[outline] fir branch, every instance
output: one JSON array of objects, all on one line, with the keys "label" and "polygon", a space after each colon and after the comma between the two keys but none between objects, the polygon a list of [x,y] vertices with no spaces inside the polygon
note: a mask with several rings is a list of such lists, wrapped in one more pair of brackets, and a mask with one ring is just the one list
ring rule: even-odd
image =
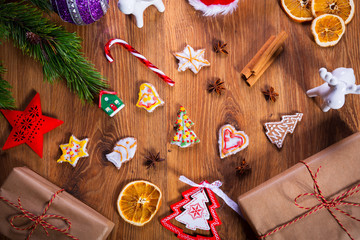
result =
[{"label": "fir branch", "polygon": [[39,8],[44,11],[47,12],[53,11],[51,3],[51,0],[29,0],[31,3]]},{"label": "fir branch", "polygon": [[[4,39],[8,38],[12,40],[15,46],[22,50],[23,53],[30,56],[41,63],[43,66],[44,77],[47,81],[52,82],[57,79],[66,81],[68,88],[72,91],[76,92],[80,98],[89,101],[103,89],[108,86],[101,75],[88,60],[86,60],[81,52],[81,39],[74,33],[69,33],[63,28],[52,23],[47,19],[42,16],[42,12],[38,9],[24,2],[0,3],[0,37]],[[40,41],[37,43],[26,37],[30,34],[39,37]]]},{"label": "fir branch", "polygon": [[0,64],[0,109],[11,109],[15,107],[15,101],[10,90],[11,89],[11,85],[5,80],[3,79],[3,75],[6,71],[7,70],[3,67],[1,61]]}]

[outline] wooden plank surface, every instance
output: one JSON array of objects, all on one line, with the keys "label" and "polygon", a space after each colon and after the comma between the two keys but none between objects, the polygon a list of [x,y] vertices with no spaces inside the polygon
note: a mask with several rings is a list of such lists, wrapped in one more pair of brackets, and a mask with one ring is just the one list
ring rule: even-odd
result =
[{"label": "wooden plank surface", "polygon": [[[0,45],[0,59],[8,70],[4,77],[11,83],[18,110],[24,110],[36,92],[40,93],[44,114],[65,121],[63,125],[44,136],[44,156],[41,160],[26,144],[6,151],[0,151],[0,185],[14,167],[26,166],[65,189],[76,197],[113,221],[116,225],[109,239],[176,239],[174,235],[161,226],[160,219],[170,214],[170,205],[182,199],[181,193],[190,187],[177,180],[180,175],[184,175],[196,182],[222,180],[222,189],[233,199],[309,156],[359,130],[360,96],[347,95],[345,106],[340,110],[323,113],[319,107],[320,100],[306,97],[305,91],[323,83],[318,74],[318,68],[353,67],[359,79],[360,52],[359,47],[360,16],[356,13],[340,43],[334,48],[320,48],[314,43],[309,24],[297,24],[287,17],[276,0],[242,0],[238,9],[234,14],[215,18],[202,16],[184,0],[165,0],[166,11],[162,15],[152,6],[144,13],[145,26],[141,29],[137,28],[133,17],[126,16],[117,9],[115,1],[111,1],[107,15],[95,24],[79,27],[64,23],[55,15],[53,19],[70,31],[76,31],[83,39],[83,50],[86,56],[108,80],[113,90],[117,92],[127,106],[111,119],[95,105],[82,104],[75,94],[69,92],[64,83],[44,83],[41,66],[23,54],[10,43]],[[152,221],[143,227],[134,227],[123,221],[116,211],[116,198],[127,182],[138,179],[148,180],[159,186],[163,193],[161,209]],[[289,35],[284,51],[258,82],[250,89],[240,77],[240,71],[255,54],[271,35],[277,34],[284,29]],[[262,125],[268,121],[279,121],[282,114],[291,114],[301,111],[305,115],[292,136],[287,136],[283,149],[279,151],[267,140]],[[217,137],[219,128],[227,122],[250,136],[250,147],[236,155],[220,160],[218,150]],[[175,87],[170,87],[121,47],[113,47],[112,52],[116,62],[109,64],[104,57],[103,47],[110,38],[121,38],[127,41],[169,76],[176,81]],[[219,199],[221,206],[217,212],[223,224],[217,228],[222,239],[253,239],[253,234],[247,224]],[[173,127],[178,109],[182,104],[187,110],[190,118],[195,124],[192,128],[202,142],[185,150],[169,144],[175,133]],[[206,48],[205,58],[211,62],[211,66],[203,69],[196,75],[189,71],[177,73],[177,62],[172,53],[183,49],[188,44],[195,48]],[[79,138],[87,137],[91,140],[88,145],[90,157],[81,159],[75,168],[66,163],[60,164],[55,163],[61,154],[58,144],[67,143],[72,133]],[[132,135],[138,139],[138,149],[134,159],[123,165],[119,171],[110,163],[106,161],[104,155],[110,152],[118,139]],[[136,106],[140,83],[151,82],[167,104],[150,114]],[[144,166],[144,157],[148,150],[159,151],[166,161],[149,170]],[[217,78],[224,80],[227,90],[223,97],[208,93],[206,89],[209,82]],[[12,129],[4,117],[0,117],[0,146],[4,144]],[[261,91],[271,86],[281,95],[276,103],[267,103]],[[229,56],[217,54],[211,49],[215,40],[221,40],[228,43]],[[235,172],[235,167],[240,165],[243,157],[252,167],[252,173],[240,178]],[[360,10],[357,4],[356,11]]]}]

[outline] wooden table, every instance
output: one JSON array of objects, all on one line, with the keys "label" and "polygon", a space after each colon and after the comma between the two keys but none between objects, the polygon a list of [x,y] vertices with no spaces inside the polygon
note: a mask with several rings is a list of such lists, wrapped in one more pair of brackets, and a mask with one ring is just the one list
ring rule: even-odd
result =
[{"label": "wooden table", "polygon": [[[79,27],[64,23],[55,15],[53,19],[70,31],[76,31],[83,39],[83,50],[86,56],[109,81],[112,90],[116,90],[127,106],[111,119],[94,104],[82,104],[76,95],[68,90],[63,82],[52,84],[44,82],[41,66],[8,43],[0,45],[0,57],[8,71],[5,77],[12,85],[17,108],[22,111],[34,96],[36,92],[40,93],[44,114],[65,121],[62,126],[44,135],[44,156],[41,160],[26,144],[0,153],[0,185],[16,166],[26,166],[65,189],[79,199],[116,223],[109,239],[176,239],[172,233],[161,226],[160,219],[170,214],[170,205],[182,199],[181,193],[190,187],[178,180],[180,175],[184,175],[196,182],[222,180],[222,188],[232,200],[307,157],[359,130],[360,96],[347,96],[345,105],[341,110],[323,113],[319,107],[320,100],[307,98],[305,91],[323,83],[317,72],[321,66],[332,70],[338,67],[353,67],[359,79],[360,52],[359,45],[360,17],[357,13],[339,44],[332,48],[320,48],[313,40],[309,24],[301,24],[291,21],[282,10],[278,1],[242,0],[237,11],[232,15],[216,17],[204,17],[183,0],[165,0],[166,11],[162,15],[153,6],[145,12],[143,29],[137,28],[133,17],[126,16],[117,9],[116,2],[111,1],[111,8],[105,17],[95,24]],[[163,193],[162,206],[155,218],[143,227],[135,227],[123,221],[116,209],[116,198],[125,184],[138,179],[148,180],[159,186]],[[240,78],[240,71],[271,35],[277,34],[284,29],[290,36],[285,44],[285,50],[257,83],[251,89]],[[250,136],[250,144],[247,149],[233,156],[220,160],[217,141],[219,128],[227,122]],[[286,138],[283,149],[279,150],[269,142],[264,133],[263,124],[269,121],[279,121],[282,115],[302,112],[304,116],[294,133]],[[109,64],[104,57],[103,47],[110,38],[121,38],[127,41],[169,76],[176,81],[175,87],[170,87],[121,47],[113,47],[112,52],[116,62]],[[253,234],[245,222],[219,198],[221,206],[217,211],[223,225],[216,227],[222,239],[253,239]],[[173,127],[178,109],[182,105],[187,109],[189,116],[195,124],[192,128],[202,142],[184,150],[169,144],[175,133]],[[177,62],[172,53],[183,50],[187,43],[196,49],[206,48],[205,58],[211,62],[211,66],[203,69],[196,75],[189,71],[177,73]],[[71,133],[80,138],[88,137],[90,141],[88,145],[90,157],[81,159],[75,168],[66,163],[60,164],[55,163],[61,154],[59,145],[68,142]],[[103,156],[110,152],[118,139],[132,135],[138,139],[138,149],[134,159],[123,165],[119,171]],[[145,82],[152,83],[166,103],[151,114],[135,106],[140,84]],[[148,171],[144,165],[144,157],[149,151],[159,152],[167,160]],[[207,84],[217,78],[224,80],[227,91],[221,96],[207,93]],[[0,116],[0,146],[4,145],[11,128],[6,119]],[[217,39],[228,43],[229,56],[217,54],[211,48]],[[271,86],[281,95],[276,103],[267,102],[261,92]],[[240,165],[243,158],[252,166],[252,173],[241,177],[236,174],[235,167]]]}]

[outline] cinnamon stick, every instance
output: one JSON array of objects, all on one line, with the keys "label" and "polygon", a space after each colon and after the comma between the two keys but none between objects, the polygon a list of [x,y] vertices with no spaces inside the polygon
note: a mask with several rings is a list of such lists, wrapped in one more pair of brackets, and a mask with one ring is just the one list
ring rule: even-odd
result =
[{"label": "cinnamon stick", "polygon": [[251,88],[266,70],[275,60],[278,55],[283,51],[283,44],[287,37],[287,33],[283,31],[277,36],[271,36],[268,40],[262,47],[248,64],[244,68],[241,72],[242,77],[247,83]]}]

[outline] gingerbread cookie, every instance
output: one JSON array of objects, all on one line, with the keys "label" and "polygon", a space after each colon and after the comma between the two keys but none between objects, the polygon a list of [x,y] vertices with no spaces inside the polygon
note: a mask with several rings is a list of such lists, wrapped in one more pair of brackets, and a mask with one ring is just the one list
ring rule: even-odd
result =
[{"label": "gingerbread cookie", "polygon": [[184,71],[188,69],[192,70],[195,74],[197,74],[203,66],[210,66],[210,63],[206,60],[204,58],[205,49],[195,50],[190,46],[188,44],[183,51],[184,52],[178,52],[174,54],[175,56],[179,61],[178,66],[178,70],[179,72]]},{"label": "gingerbread cookie", "polygon": [[194,131],[190,130],[191,126],[195,125],[194,124],[189,118],[185,109],[182,105],[178,113],[177,120],[175,123],[175,126],[177,130],[177,132],[172,141],[171,144],[174,144],[182,148],[185,148],[190,146],[195,143],[199,143],[200,141],[194,132]]},{"label": "gingerbread cookie", "polygon": [[164,105],[165,102],[160,98],[155,88],[152,84],[148,83],[145,83],[140,86],[140,88],[138,101],[136,105],[136,106],[142,108],[146,109],[148,112],[152,112],[159,106]]},{"label": "gingerbread cookie", "polygon": [[279,148],[282,148],[283,144],[283,142],[288,132],[289,133],[293,133],[294,130],[298,122],[302,120],[303,113],[297,113],[294,115],[288,115],[282,116],[282,121],[280,122],[275,122],[265,123],[266,134],[270,141],[274,144]]},{"label": "gingerbread cookie", "polygon": [[242,131],[238,131],[231,125],[227,124],[227,125],[222,126],[219,131],[219,148],[220,156],[222,159],[231,155],[235,154],[244,149],[248,146],[249,142],[249,137]]},{"label": "gingerbread cookie", "polygon": [[89,155],[86,148],[87,144],[89,140],[88,138],[81,140],[77,139],[76,137],[72,135],[68,144],[64,144],[60,145],[63,154],[62,154],[60,158],[57,162],[59,163],[66,162],[70,163],[73,167],[75,167],[79,159],[83,157],[88,157]]},{"label": "gingerbread cookie", "polygon": [[119,169],[124,162],[131,160],[134,156],[136,152],[137,148],[137,141],[136,139],[132,137],[128,137],[128,138],[121,139],[121,140],[117,142],[116,146],[114,147],[114,151],[111,153],[106,155],[107,160],[111,162]]}]

